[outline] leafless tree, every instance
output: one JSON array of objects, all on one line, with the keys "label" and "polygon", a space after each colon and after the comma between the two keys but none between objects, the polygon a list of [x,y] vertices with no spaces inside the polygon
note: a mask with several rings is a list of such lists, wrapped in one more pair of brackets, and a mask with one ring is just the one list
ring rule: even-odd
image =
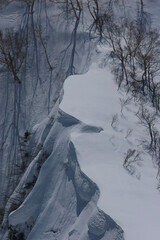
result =
[{"label": "leafless tree", "polygon": [[50,70],[51,70],[52,72],[53,68],[50,61],[48,52],[47,51],[47,37],[44,37],[43,34],[42,26],[40,25],[36,28],[36,32],[39,39],[40,43],[42,46],[44,50],[44,52],[46,59],[48,65]]},{"label": "leafless tree", "polygon": [[14,80],[18,82],[19,83],[21,83],[21,81],[18,75],[21,69],[26,55],[26,51],[25,48],[27,44],[26,40],[22,35],[20,31],[16,32],[13,31],[13,29],[7,29],[5,33],[4,34],[1,30],[0,33],[0,65],[6,67],[7,70],[12,73]]},{"label": "leafless tree", "polygon": [[50,2],[56,3],[64,7],[64,8],[68,15],[69,12],[70,14],[73,13],[73,14],[76,19],[77,20],[78,20],[83,9],[83,1],[81,0],[50,0]]},{"label": "leafless tree", "polygon": [[134,163],[141,160],[140,156],[140,152],[139,152],[134,149],[129,149],[128,149],[126,154],[125,152],[125,157],[123,165],[125,168],[129,168],[127,167],[132,163]]},{"label": "leafless tree", "polygon": [[130,99],[129,97],[125,99],[123,98],[118,99],[120,100],[121,112],[122,114],[124,107],[125,107],[130,103],[131,99],[131,97]]},{"label": "leafless tree", "polygon": [[156,115],[153,113],[149,112],[149,110],[143,106],[143,103],[142,106],[140,110],[139,110],[137,114],[136,114],[140,121],[139,123],[143,125],[143,126],[147,128],[150,138],[150,149],[152,148],[154,140],[154,128],[156,120]]}]

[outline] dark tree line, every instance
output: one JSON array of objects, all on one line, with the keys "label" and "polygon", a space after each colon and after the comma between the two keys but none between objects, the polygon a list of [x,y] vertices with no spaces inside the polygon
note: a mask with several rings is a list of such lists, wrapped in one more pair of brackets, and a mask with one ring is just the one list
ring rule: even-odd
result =
[{"label": "dark tree line", "polygon": [[118,24],[114,19],[114,14],[111,10],[109,5],[106,10],[100,12],[99,8],[98,1],[94,1],[95,3],[94,7],[89,5],[89,10],[93,19],[94,25],[99,35],[103,42],[107,42],[111,47],[112,51],[112,56],[114,60],[117,79],[120,88],[122,83],[126,85],[128,89],[132,91],[134,95],[141,94],[148,100],[150,100],[158,112],[160,109],[160,83],[159,79],[160,75],[160,36],[158,32],[150,26],[150,23],[145,20],[147,13],[144,12],[144,5],[143,1],[140,1],[141,6],[141,10],[137,14],[137,19],[133,20],[127,18],[123,18]]}]

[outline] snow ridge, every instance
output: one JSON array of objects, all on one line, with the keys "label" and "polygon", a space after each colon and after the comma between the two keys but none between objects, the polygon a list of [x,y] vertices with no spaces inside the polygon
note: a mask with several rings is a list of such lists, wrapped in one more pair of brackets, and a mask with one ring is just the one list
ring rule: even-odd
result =
[{"label": "snow ridge", "polygon": [[[99,196],[99,190],[96,184],[89,179],[81,170],[78,161],[77,161],[76,150],[70,139],[70,134],[73,128],[79,129],[80,132],[93,132],[97,133],[102,131],[102,128],[87,125],[83,123],[59,109],[56,116],[51,116],[40,124],[36,129],[32,139],[41,139],[41,137],[47,129],[48,133],[43,143],[41,142],[43,146],[38,154],[28,168],[18,187],[18,192],[24,192],[29,183],[33,181],[33,176],[37,176],[36,173],[41,166],[37,163],[43,162],[39,175],[33,188],[20,207],[9,215],[9,219],[10,237],[18,239],[23,236],[22,239],[33,240],[44,239],[75,240],[79,239],[83,240],[114,239],[123,239],[123,231],[110,217],[97,207],[97,203]],[[44,151],[47,158],[44,157]]]}]

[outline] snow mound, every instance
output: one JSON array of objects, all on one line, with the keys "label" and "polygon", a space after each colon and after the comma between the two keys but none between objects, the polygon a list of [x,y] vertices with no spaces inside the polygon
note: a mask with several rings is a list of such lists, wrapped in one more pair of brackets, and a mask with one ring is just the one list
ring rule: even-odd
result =
[{"label": "snow mound", "polygon": [[108,229],[108,231],[113,229],[116,228],[117,228],[117,226],[114,221],[101,210],[99,210],[94,213],[94,214],[90,219],[88,223],[89,234],[90,233],[92,235],[99,236],[97,237],[104,235],[104,234]]}]

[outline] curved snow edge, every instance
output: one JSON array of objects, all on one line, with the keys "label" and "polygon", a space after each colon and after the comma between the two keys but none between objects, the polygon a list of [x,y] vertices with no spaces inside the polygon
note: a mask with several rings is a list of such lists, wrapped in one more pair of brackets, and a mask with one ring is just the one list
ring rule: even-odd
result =
[{"label": "curved snow edge", "polygon": [[[78,128],[83,132],[87,131],[94,132],[99,132],[103,129],[84,124],[75,118],[65,113],[59,109],[57,115],[55,113],[36,127],[32,139],[32,147],[35,141],[37,146],[41,145],[42,147],[38,154],[31,163],[27,169],[16,191],[20,199],[24,195],[24,191],[28,185],[37,176],[38,178],[33,188],[20,207],[9,215],[9,235],[11,238],[32,240],[47,239],[53,239],[53,235],[60,240],[68,239],[69,240],[81,240],[116,239],[123,240],[123,230],[106,214],[97,207],[97,203],[99,196],[99,190],[96,184],[89,179],[81,170],[78,162],[75,148],[73,144],[70,140],[70,136],[71,130],[74,131],[74,127]],[[36,150],[31,147],[31,152]]]}]

